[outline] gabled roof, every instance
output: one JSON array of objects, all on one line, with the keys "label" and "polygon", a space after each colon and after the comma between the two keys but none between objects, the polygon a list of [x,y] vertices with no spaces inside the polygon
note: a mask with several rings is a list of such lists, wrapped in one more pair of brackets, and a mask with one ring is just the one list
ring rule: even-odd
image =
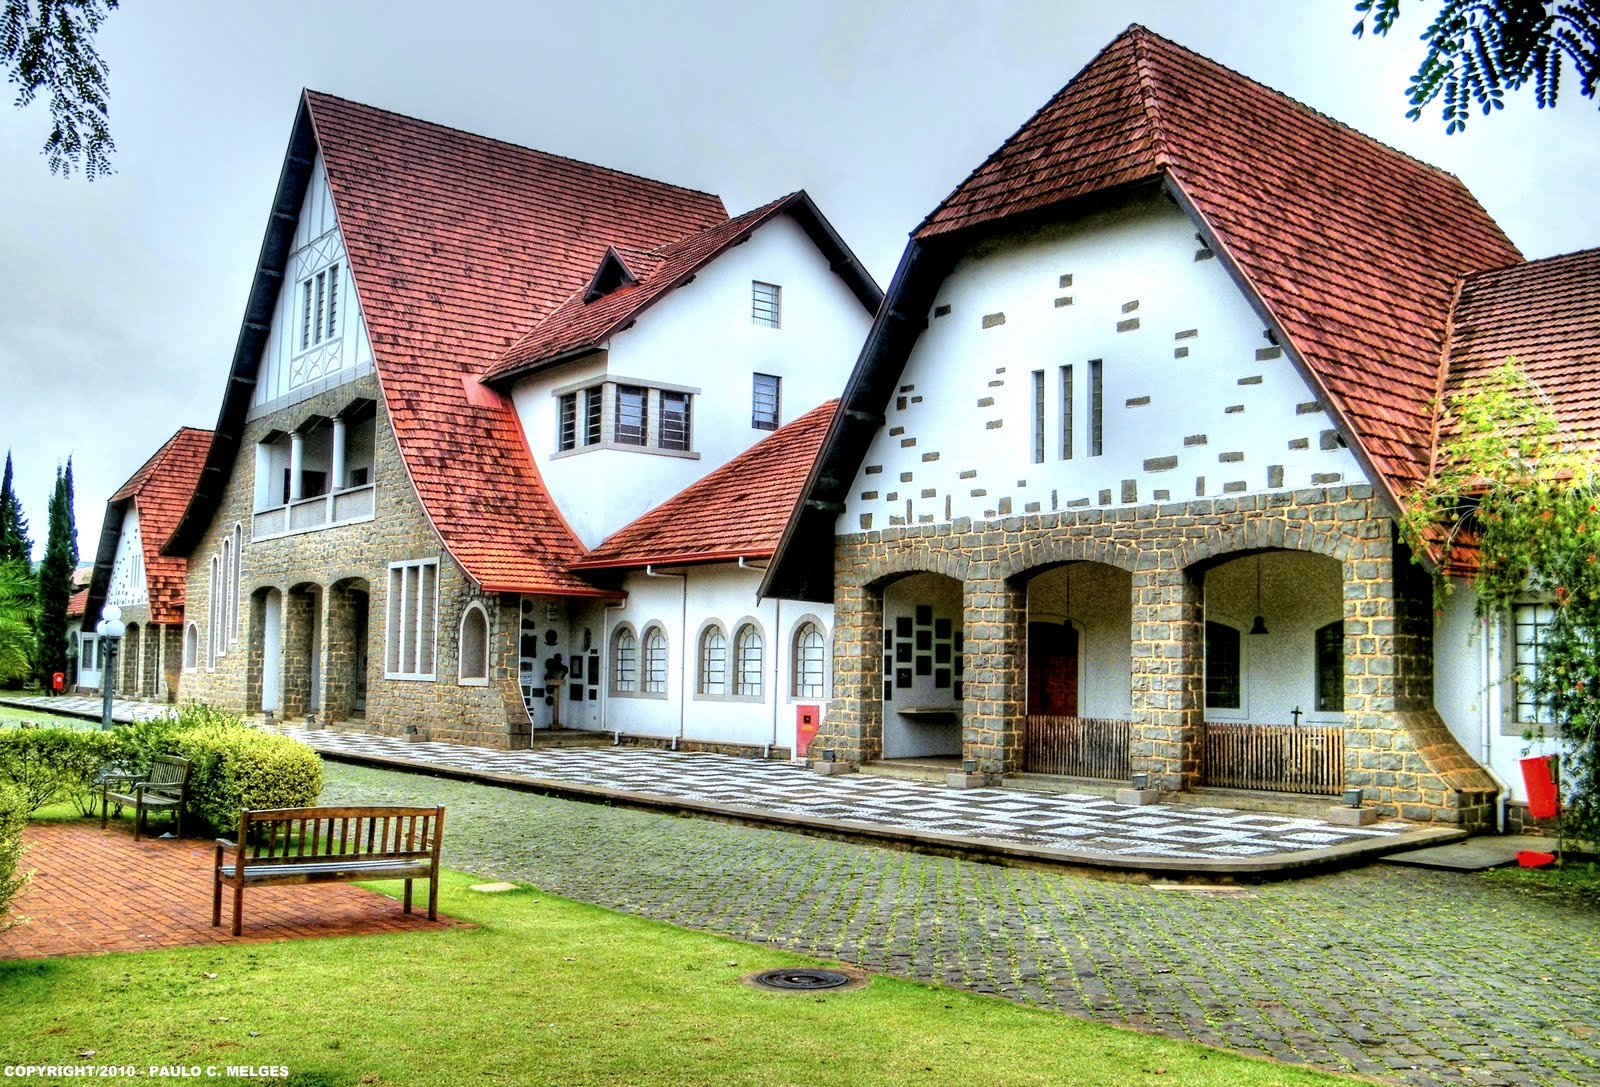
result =
[{"label": "gabled roof", "polygon": [[178,623],[183,615],[186,563],[183,558],[163,556],[162,547],[182,516],[194,492],[212,442],[212,431],[184,426],[161,446],[109,499],[84,608],[86,625],[97,622],[107,589],[127,508],[132,507],[138,516],[149,600],[150,621],[156,623]]},{"label": "gabled roof", "polygon": [[424,510],[452,556],[484,589],[592,596],[599,591],[565,570],[583,551],[541,481],[508,398],[477,383],[483,372],[532,326],[588,281],[609,244],[624,252],[644,252],[727,219],[718,197],[458,131],[307,90],[296,121],[250,297],[219,422],[218,439],[196,499],[169,545],[175,555],[193,549],[218,505],[238,446],[299,209],[317,152],[321,153],[395,440]]},{"label": "gabled roof", "polygon": [[608,338],[629,326],[647,309],[676,288],[687,284],[702,268],[728,250],[744,242],[763,225],[781,215],[790,215],[799,223],[868,312],[875,312],[882,299],[882,291],[802,189],[719,224],[658,247],[639,263],[650,269],[635,283],[595,297],[590,289],[575,292],[517,343],[483,376],[485,381],[508,378],[547,363],[598,348]]},{"label": "gabled roof", "polygon": [[770,557],[775,551],[794,504],[838,405],[832,400],[798,418],[610,536],[574,566],[576,570],[622,569],[656,565],[678,565]]},{"label": "gabled roof", "polygon": [[636,285],[640,281],[614,246],[608,246],[583,295],[584,301],[592,301],[622,287]]},{"label": "gabled roof", "polygon": [[1591,451],[1600,450],[1600,249],[1592,249],[1466,277],[1454,310],[1444,398],[1476,388],[1511,359],[1545,396],[1549,405],[1566,430]]},{"label": "gabled roof", "polygon": [[[1141,27],[1134,25],[1113,41],[951,193],[917,228],[844,397],[843,405],[786,539],[830,528],[922,325],[933,292],[961,253],[984,234],[1066,219],[1141,186],[1159,185],[1193,216],[1206,240],[1352,443],[1352,450],[1384,491],[1397,500],[1427,474],[1451,306],[1462,275],[1520,262],[1520,254],[1459,181]],[[790,569],[787,543],[762,592],[813,597],[826,592],[830,568],[801,546]]]},{"label": "gabled roof", "polygon": [[66,614],[69,619],[77,618],[81,620],[84,616],[89,590],[88,585],[74,591],[69,600]]}]

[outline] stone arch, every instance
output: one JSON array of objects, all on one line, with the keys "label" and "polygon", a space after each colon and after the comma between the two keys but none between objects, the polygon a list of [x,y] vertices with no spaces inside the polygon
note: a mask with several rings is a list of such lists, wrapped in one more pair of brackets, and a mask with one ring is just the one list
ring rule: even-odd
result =
[{"label": "stone arch", "polygon": [[1074,562],[1093,562],[1118,568],[1131,574],[1138,569],[1138,553],[1128,545],[1104,539],[1066,534],[1049,534],[1035,537],[1022,544],[1020,548],[1003,556],[994,563],[993,577],[1008,581],[1028,578],[1044,570]]},{"label": "stone arch", "polygon": [[885,552],[871,559],[862,574],[851,582],[879,592],[888,584],[905,576],[921,573],[934,573],[959,581],[965,581],[968,576],[969,561],[965,555],[951,549],[929,546],[919,539],[914,545]]},{"label": "stone arch", "polygon": [[1305,551],[1344,561],[1359,541],[1349,533],[1325,528],[1312,521],[1287,522],[1282,520],[1253,518],[1185,543],[1178,549],[1177,566],[1184,569],[1241,553],[1270,550]]}]

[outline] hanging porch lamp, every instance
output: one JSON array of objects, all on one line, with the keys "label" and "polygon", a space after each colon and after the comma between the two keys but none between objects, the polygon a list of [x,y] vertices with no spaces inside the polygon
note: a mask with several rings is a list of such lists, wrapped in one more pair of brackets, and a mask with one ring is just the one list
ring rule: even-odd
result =
[{"label": "hanging porch lamp", "polygon": [[1249,633],[1251,635],[1264,635],[1268,634],[1261,608],[1261,561],[1259,553],[1256,557],[1256,601],[1257,605],[1255,618]]}]

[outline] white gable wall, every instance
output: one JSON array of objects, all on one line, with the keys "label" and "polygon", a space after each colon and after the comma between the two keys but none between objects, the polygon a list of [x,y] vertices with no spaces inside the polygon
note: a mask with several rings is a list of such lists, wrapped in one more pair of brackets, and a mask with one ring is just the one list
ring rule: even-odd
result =
[{"label": "white gable wall", "polygon": [[[373,370],[372,353],[328,186],[323,160],[318,154],[300,211],[269,336],[263,350],[250,416],[255,418]],[[339,264],[334,337],[300,350],[304,314],[301,281],[333,263]]]},{"label": "white gable wall", "polygon": [[[636,325],[612,337],[603,351],[516,382],[511,393],[538,468],[560,509],[585,545],[589,547],[771,433],[751,427],[752,374],[765,373],[782,378],[781,426],[840,394],[872,319],[795,221],[781,215],[700,270],[691,283],[670,293],[641,315]],[[692,390],[692,457],[640,449],[595,449],[558,456],[558,390],[601,379]],[[756,280],[781,286],[781,328],[757,327],[751,319],[751,284]],[[652,441],[659,419],[650,419]]]},{"label": "white gable wall", "polygon": [[[1288,358],[1265,338],[1262,323],[1216,258],[1203,258],[1192,220],[1162,195],[1151,195],[1071,224],[993,240],[960,260],[943,284],[850,495],[840,532],[1064,509],[1074,505],[1107,506],[1368,482],[1354,456],[1337,441],[1334,425]],[[1090,360],[1103,360],[1103,453],[1090,456]],[[1062,458],[1062,371],[1073,366],[1073,457]],[[1044,371],[1044,461],[1034,462],[1035,370]]]},{"label": "white gable wall", "polygon": [[123,519],[106,596],[105,603],[122,607],[148,604],[148,596],[141,531],[136,506],[129,500]]}]

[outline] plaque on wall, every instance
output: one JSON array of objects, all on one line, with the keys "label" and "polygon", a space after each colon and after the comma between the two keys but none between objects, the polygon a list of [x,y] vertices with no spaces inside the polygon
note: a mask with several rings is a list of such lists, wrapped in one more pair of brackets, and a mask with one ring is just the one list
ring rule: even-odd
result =
[{"label": "plaque on wall", "polygon": [[897,662],[904,663],[908,663],[912,660],[913,650],[912,641],[906,640],[897,643],[895,650],[895,658]]},{"label": "plaque on wall", "polygon": [[894,684],[892,680],[885,680],[884,685],[884,701],[888,702],[893,700],[893,696]]},{"label": "plaque on wall", "polygon": [[916,657],[916,674],[920,676],[926,676],[931,675],[933,671],[932,663],[932,657],[927,655],[920,655]]},{"label": "plaque on wall", "polygon": [[912,687],[912,670],[909,668],[898,668],[895,673],[895,687],[902,689],[906,689]]},{"label": "plaque on wall", "polygon": [[894,638],[894,634],[889,627],[885,626],[883,633],[884,637],[884,645],[887,650],[893,643]]},{"label": "plaque on wall", "polygon": [[584,699],[584,689],[583,685],[579,683],[569,685],[569,701],[573,703],[581,703]]},{"label": "plaque on wall", "polygon": [[934,674],[934,681],[936,689],[948,689],[951,685],[951,671],[947,668],[938,668]]},{"label": "plaque on wall", "polygon": [[933,642],[933,635],[931,630],[925,629],[921,629],[916,632],[916,649],[920,652],[926,652],[931,649]]},{"label": "plaque on wall", "polygon": [[935,662],[942,665],[951,663],[952,649],[948,642],[939,642],[934,647]]},{"label": "plaque on wall", "polygon": [[952,621],[948,618],[940,618],[935,621],[934,626],[935,636],[942,640],[949,639],[952,634]]},{"label": "plaque on wall", "polygon": [[924,604],[920,604],[915,607],[916,626],[931,626],[933,622],[933,611],[931,605]]},{"label": "plaque on wall", "polygon": [[913,624],[911,616],[898,616],[895,621],[895,631],[897,636],[901,638],[911,638],[913,630]]},{"label": "plaque on wall", "polygon": [[570,673],[570,678],[581,680],[584,676],[584,657],[575,654],[571,662]]},{"label": "plaque on wall", "polygon": [[955,680],[953,684],[953,690],[954,698],[959,701],[964,699],[964,682],[961,680]]}]

